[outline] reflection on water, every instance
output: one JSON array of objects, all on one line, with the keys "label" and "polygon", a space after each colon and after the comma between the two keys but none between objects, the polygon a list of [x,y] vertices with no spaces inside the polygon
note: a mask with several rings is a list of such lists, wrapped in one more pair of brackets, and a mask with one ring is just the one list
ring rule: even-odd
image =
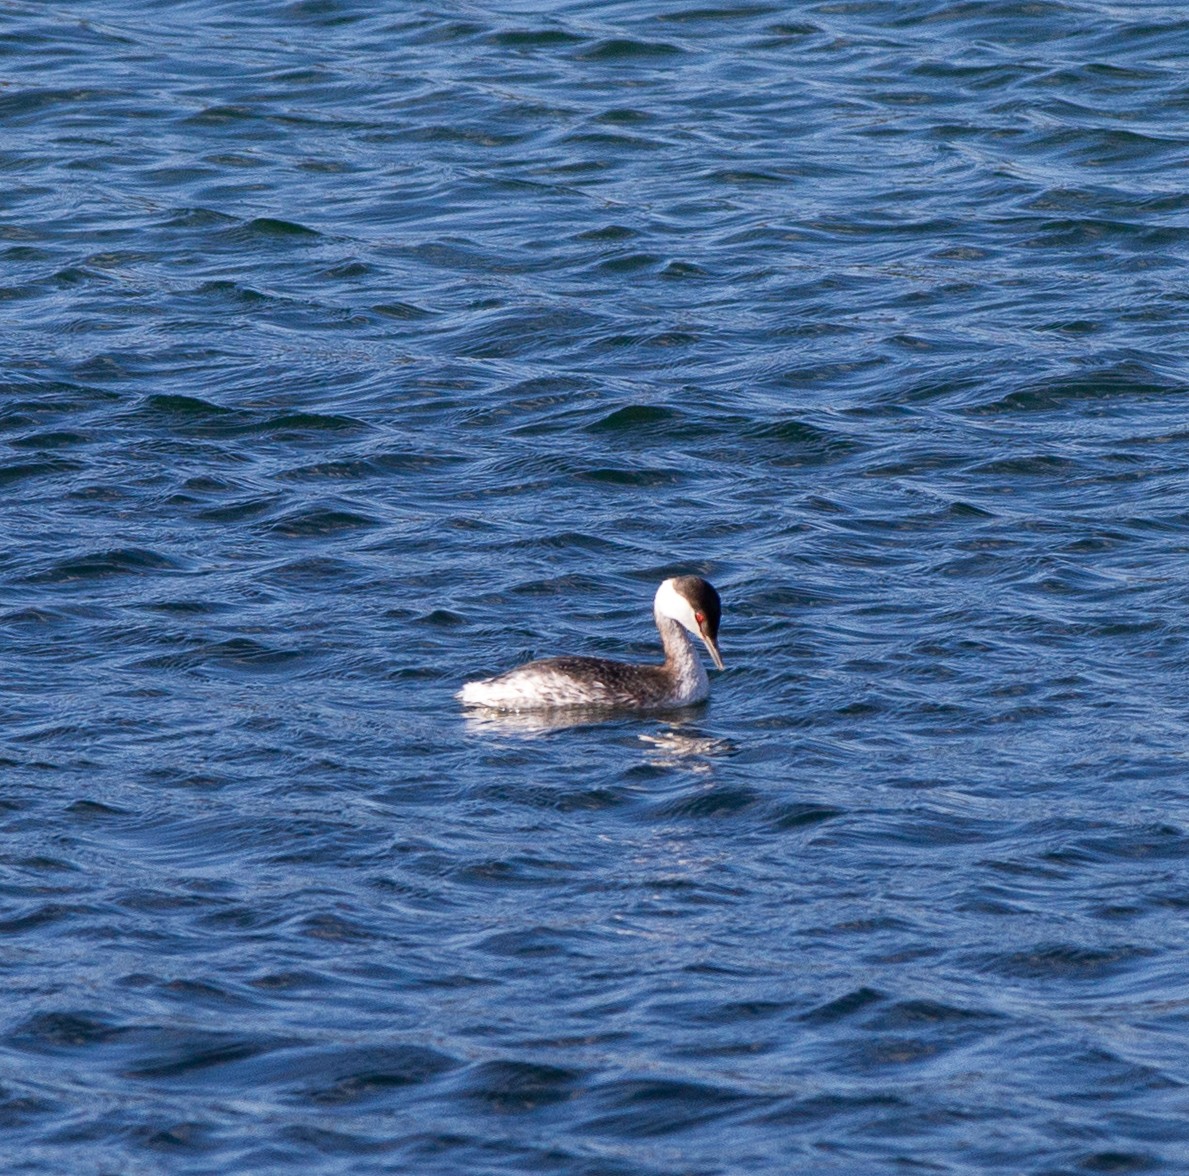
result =
[{"label": "reflection on water", "polygon": [[512,735],[526,737],[552,732],[597,725],[626,717],[624,711],[615,709],[574,707],[554,710],[523,711],[466,710],[463,717],[468,733],[478,735]]},{"label": "reflection on water", "polygon": [[640,734],[639,739],[653,748],[646,758],[649,763],[657,767],[680,767],[697,772],[708,774],[712,771],[714,760],[734,753],[738,746],[731,740],[715,738],[702,735],[692,728],[683,729],[684,724],[676,723],[658,734]]},{"label": "reflection on water", "polygon": [[[656,721],[656,716],[643,717],[621,710],[602,708],[566,708],[554,710],[511,712],[480,710],[464,711],[463,718],[468,734],[479,736],[509,736],[528,738],[548,733],[597,726],[616,721]],[[700,773],[710,773],[715,760],[735,753],[739,749],[735,741],[704,735],[693,727],[689,719],[676,718],[665,722],[659,730],[638,734],[639,740],[646,745],[645,762],[657,768],[682,768]]]}]

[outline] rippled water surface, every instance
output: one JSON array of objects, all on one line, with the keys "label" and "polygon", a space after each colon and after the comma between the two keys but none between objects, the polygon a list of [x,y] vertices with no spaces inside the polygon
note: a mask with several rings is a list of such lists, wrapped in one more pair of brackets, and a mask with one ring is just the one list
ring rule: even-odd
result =
[{"label": "rippled water surface", "polygon": [[[1189,765],[1186,761],[1189,543],[1189,14],[1184,5],[1092,0],[750,3],[228,3],[0,2],[2,840],[0,1114],[7,1170],[17,1173],[548,1173],[589,1175],[1185,1172],[1189,1160]],[[564,723],[463,716],[452,695],[464,679],[555,652],[656,657],[650,602],[659,579],[682,570],[709,576],[724,594],[723,673],[707,706],[675,715]]]}]

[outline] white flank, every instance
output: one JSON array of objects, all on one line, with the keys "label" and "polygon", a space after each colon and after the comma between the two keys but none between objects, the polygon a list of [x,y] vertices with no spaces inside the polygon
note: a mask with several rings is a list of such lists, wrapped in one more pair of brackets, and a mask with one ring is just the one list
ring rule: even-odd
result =
[{"label": "white flank", "polygon": [[466,683],[456,695],[463,704],[506,710],[527,710],[563,706],[602,705],[608,701],[603,684],[597,681],[585,682],[569,674],[531,665],[497,677]]}]

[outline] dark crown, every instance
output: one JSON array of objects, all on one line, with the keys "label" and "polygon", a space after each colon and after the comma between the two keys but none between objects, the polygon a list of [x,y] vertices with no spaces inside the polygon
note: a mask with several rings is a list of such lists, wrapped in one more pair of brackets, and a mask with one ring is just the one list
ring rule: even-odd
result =
[{"label": "dark crown", "polygon": [[689,602],[695,612],[702,612],[706,618],[705,630],[712,639],[716,639],[718,634],[722,608],[719,593],[708,581],[696,576],[675,577],[673,582],[675,590]]}]

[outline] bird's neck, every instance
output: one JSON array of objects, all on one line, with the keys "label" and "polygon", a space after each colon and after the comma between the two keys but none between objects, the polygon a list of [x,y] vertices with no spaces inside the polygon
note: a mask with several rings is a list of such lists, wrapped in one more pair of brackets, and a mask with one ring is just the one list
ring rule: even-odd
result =
[{"label": "bird's neck", "polygon": [[695,648],[685,628],[678,622],[657,612],[655,618],[665,652],[665,667],[669,674],[691,693],[702,694],[708,687],[708,677]]}]

